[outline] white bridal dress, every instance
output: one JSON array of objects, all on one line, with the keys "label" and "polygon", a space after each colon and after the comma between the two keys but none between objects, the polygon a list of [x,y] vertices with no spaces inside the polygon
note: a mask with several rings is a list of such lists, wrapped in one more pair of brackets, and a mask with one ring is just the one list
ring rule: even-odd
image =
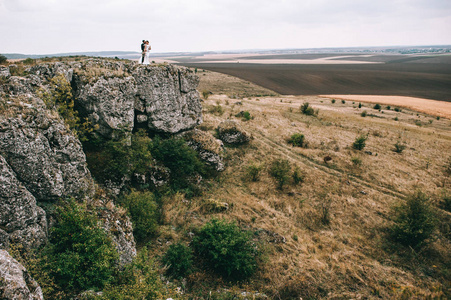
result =
[{"label": "white bridal dress", "polygon": [[143,64],[146,65],[150,64],[149,57],[150,52],[149,49],[149,45],[146,45],[145,48],[145,53],[146,51],[144,58]]}]

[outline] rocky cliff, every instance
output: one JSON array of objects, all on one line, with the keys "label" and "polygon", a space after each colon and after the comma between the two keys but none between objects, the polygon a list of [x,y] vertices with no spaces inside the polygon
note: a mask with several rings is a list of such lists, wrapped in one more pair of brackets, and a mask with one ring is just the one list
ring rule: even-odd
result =
[{"label": "rocky cliff", "polygon": [[[11,243],[20,244],[26,249],[36,249],[47,243],[50,216],[38,205],[45,202],[47,206],[66,198],[73,198],[99,206],[103,201],[107,201],[108,205],[99,216],[104,228],[109,232],[120,254],[120,264],[130,263],[136,252],[131,223],[126,215],[118,213],[111,201],[95,199],[96,186],[87,167],[85,154],[76,133],[49,102],[46,96],[55,88],[53,80],[59,76],[68,84],[75,108],[81,118],[86,118],[99,136],[107,139],[142,128],[149,131],[173,134],[191,129],[202,122],[200,99],[197,90],[198,78],[189,69],[167,65],[142,66],[121,61],[89,59],[83,61],[61,62],[32,66],[21,76],[12,76],[17,66],[0,67],[0,249],[8,249]],[[27,284],[19,292],[6,287],[0,287],[0,297],[22,292],[24,298],[34,297]],[[1,273],[1,281],[8,283],[8,278],[25,269],[13,260],[15,272],[10,268]],[[7,252],[3,250],[5,261],[12,261]]]}]

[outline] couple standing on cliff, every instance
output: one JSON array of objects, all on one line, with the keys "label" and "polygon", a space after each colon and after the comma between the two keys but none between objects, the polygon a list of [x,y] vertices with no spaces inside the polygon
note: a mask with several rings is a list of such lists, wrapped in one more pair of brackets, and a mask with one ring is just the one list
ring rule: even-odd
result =
[{"label": "couple standing on cliff", "polygon": [[150,53],[151,47],[148,40],[143,40],[141,46],[142,53],[141,62],[142,64],[146,64],[146,65],[150,63],[149,59],[149,55]]}]

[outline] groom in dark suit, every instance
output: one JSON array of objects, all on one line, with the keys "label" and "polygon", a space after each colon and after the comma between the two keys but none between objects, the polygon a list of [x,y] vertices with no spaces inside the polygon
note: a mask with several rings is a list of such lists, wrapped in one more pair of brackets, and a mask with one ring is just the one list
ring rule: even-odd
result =
[{"label": "groom in dark suit", "polygon": [[141,63],[145,62],[144,61],[145,55],[146,53],[144,52],[145,48],[145,40],[142,40],[141,48],[142,52],[142,56]]}]

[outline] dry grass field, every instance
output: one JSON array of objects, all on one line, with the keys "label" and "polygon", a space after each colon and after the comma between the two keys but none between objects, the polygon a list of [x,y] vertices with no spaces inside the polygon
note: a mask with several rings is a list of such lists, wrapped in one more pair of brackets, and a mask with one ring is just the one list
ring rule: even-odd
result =
[{"label": "dry grass field", "polygon": [[[179,194],[166,200],[164,221],[166,225],[159,240],[158,252],[167,245],[164,241],[189,240],[187,233],[214,217],[237,221],[240,226],[262,233],[255,237],[265,242],[266,262],[250,280],[241,284],[225,282],[211,274],[197,272],[188,278],[186,286],[206,295],[221,288],[238,293],[242,291],[259,291],[274,299],[445,299],[450,296],[451,264],[451,213],[442,208],[443,196],[450,193],[451,179],[445,170],[451,167],[451,120],[433,116],[407,109],[388,109],[384,103],[381,110],[373,109],[374,104],[363,103],[360,109],[358,101],[344,101],[316,96],[261,96],[271,93],[253,84],[228,76],[208,71],[200,72],[201,83],[199,90],[211,91],[204,103],[204,122],[199,128],[214,134],[219,123],[227,119],[236,120],[253,138],[249,145],[226,147],[227,168],[217,179],[209,183],[202,197],[186,200]],[[393,206],[405,201],[405,197],[416,190],[421,190],[429,196],[440,221],[432,241],[424,248],[414,250],[394,243],[387,238],[388,229],[393,223]],[[296,184],[291,181],[280,190],[276,188],[276,182],[268,173],[269,166],[275,159],[287,159],[293,171],[297,167],[303,177],[303,182]],[[304,134],[306,143],[305,147],[294,147],[286,142],[294,132]],[[227,203],[229,209],[222,212],[211,211],[205,204],[212,200]],[[365,149],[358,151],[351,147],[357,136],[368,136]],[[307,101],[318,113],[314,116],[302,114],[299,107]],[[250,165],[261,169],[258,181],[251,181],[248,172]],[[234,116],[241,111],[248,111],[253,119],[247,120]],[[400,154],[394,151],[396,142],[406,146]]]}]

